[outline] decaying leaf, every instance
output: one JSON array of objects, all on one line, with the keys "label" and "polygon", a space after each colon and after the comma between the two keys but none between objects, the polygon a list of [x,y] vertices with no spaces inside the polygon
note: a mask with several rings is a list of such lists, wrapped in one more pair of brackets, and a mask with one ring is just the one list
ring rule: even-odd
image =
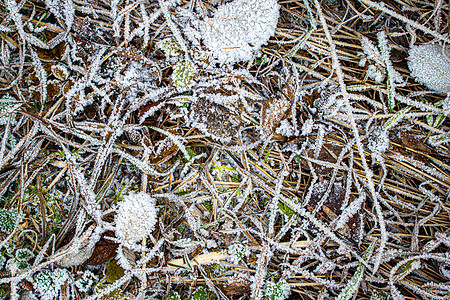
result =
[{"label": "decaying leaf", "polygon": [[106,238],[107,237],[115,237],[114,232],[108,231],[103,234],[101,238],[96,244],[93,250],[91,257],[85,261],[84,265],[99,265],[104,263],[108,261],[113,258],[116,254],[117,248],[118,248],[118,244]]},{"label": "decaying leaf", "polygon": [[[193,259],[191,261],[192,266],[199,265],[214,263],[226,259],[230,257],[230,255],[224,253],[218,252],[208,252],[210,253],[202,254],[197,256]],[[182,259],[176,259],[169,262],[168,265],[169,269],[174,270],[175,270],[180,267],[183,268],[187,268],[188,266],[185,261],[181,258]]]},{"label": "decaying leaf", "polygon": [[229,142],[237,133],[242,124],[242,122],[238,114],[223,106],[218,104],[213,103],[203,98],[198,100],[196,104],[190,113],[189,118],[191,120],[191,124],[206,135],[223,142]]},{"label": "decaying leaf", "polygon": [[231,278],[226,282],[224,283],[219,282],[218,284],[219,288],[223,291],[225,295],[229,296],[238,295],[242,295],[246,294],[250,292],[250,287],[252,283],[247,277],[241,274],[238,274],[238,275]]},{"label": "decaying leaf", "polygon": [[[341,183],[334,183],[328,196],[317,214],[317,215],[326,225],[340,216],[342,212],[342,206],[345,195],[345,189]],[[359,216],[358,218],[358,213],[354,212],[345,225],[339,232],[343,235],[353,240],[358,240],[358,234],[361,226]],[[309,204],[307,208],[310,212],[316,209],[318,204],[322,199],[328,187],[328,182],[324,181],[324,182],[315,184],[318,186],[313,191]],[[354,196],[350,194],[349,204],[354,201]]]},{"label": "decaying leaf", "polygon": [[291,98],[292,94],[292,89],[289,85],[288,87],[284,88],[282,92],[278,97],[267,100],[264,104],[261,115],[261,127],[264,135],[269,136],[273,134],[276,128],[284,118],[292,104]]},{"label": "decaying leaf", "polygon": [[106,269],[105,278],[108,282],[113,283],[119,279],[124,275],[124,269],[116,263],[118,262],[114,260],[112,260],[107,264]]},{"label": "decaying leaf", "polygon": [[[326,163],[334,164],[338,161],[336,159],[339,155],[343,148],[340,146],[329,143],[323,144],[323,145],[317,158],[318,162],[319,160],[325,163],[322,165],[312,162],[312,166],[313,166],[316,173],[323,176],[330,174],[334,169],[330,166],[326,166]],[[310,169],[306,159],[303,159],[301,163],[303,168],[308,170]],[[315,149],[310,149],[308,152],[308,157],[313,159]]]}]

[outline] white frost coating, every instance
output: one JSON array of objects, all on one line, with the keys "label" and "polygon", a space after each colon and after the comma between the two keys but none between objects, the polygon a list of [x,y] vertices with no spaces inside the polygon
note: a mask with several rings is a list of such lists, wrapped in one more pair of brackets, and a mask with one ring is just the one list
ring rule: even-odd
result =
[{"label": "white frost coating", "polygon": [[368,139],[368,145],[367,145],[369,149],[372,153],[384,153],[389,147],[389,136],[387,131],[376,128],[371,134]]},{"label": "white frost coating", "polygon": [[409,51],[408,66],[411,71],[411,76],[415,78],[420,83],[432,90],[437,92],[446,94],[450,92],[450,49],[448,48],[443,49],[442,46],[435,44],[428,44],[426,45],[413,46]]},{"label": "white frost coating", "polygon": [[42,300],[48,300],[55,299],[58,295],[61,288],[66,281],[69,277],[69,273],[64,269],[60,269],[58,268],[53,271],[48,270],[44,270],[40,271],[37,275],[35,275],[33,284],[34,288],[38,291],[40,295]]},{"label": "white frost coating", "polygon": [[268,299],[279,300],[283,300],[288,298],[291,292],[290,289],[290,285],[283,279],[284,280],[280,280],[277,284],[271,281],[267,281],[264,287],[264,297],[265,295]]},{"label": "white frost coating", "polygon": [[275,0],[236,0],[219,7],[216,12],[213,18],[207,19],[204,23],[203,38],[205,46],[210,49],[217,60],[221,63],[232,63],[251,59],[253,52],[259,50],[262,45],[265,44],[274,33],[278,20],[280,7]]},{"label": "white frost coating", "polygon": [[250,255],[250,251],[247,245],[241,244],[242,243],[237,243],[229,246],[228,253],[230,253],[230,259],[233,264],[237,264],[242,260],[243,260]]},{"label": "white frost coating", "polygon": [[116,233],[119,238],[130,243],[134,243],[141,240],[152,232],[155,225],[157,216],[156,214],[155,199],[143,192],[136,194],[132,193],[124,197],[124,199],[121,203],[115,220],[116,224]]},{"label": "white frost coating", "polygon": [[379,84],[384,81],[385,77],[385,75],[374,65],[369,65],[366,73],[369,78],[375,81],[375,83]]}]

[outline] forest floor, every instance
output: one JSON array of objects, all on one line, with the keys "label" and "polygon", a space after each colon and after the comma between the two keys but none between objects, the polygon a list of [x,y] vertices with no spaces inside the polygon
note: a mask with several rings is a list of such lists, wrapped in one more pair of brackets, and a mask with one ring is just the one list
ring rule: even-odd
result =
[{"label": "forest floor", "polygon": [[380,3],[369,0],[284,1],[266,0],[117,0],[58,0],[32,1],[0,0],[0,299],[377,299],[450,299],[450,154],[449,150],[450,78],[450,25],[449,2],[439,1],[391,0]]}]

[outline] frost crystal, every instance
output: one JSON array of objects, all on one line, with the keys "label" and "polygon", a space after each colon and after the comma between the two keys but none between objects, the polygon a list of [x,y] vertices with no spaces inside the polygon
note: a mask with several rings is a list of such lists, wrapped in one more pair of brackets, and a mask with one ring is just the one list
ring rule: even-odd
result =
[{"label": "frost crystal", "polygon": [[450,51],[448,47],[443,49],[440,45],[434,44],[414,46],[409,49],[408,66],[411,71],[411,76],[415,78],[420,83],[424,85],[428,88],[437,92],[446,94],[450,92]]},{"label": "frost crystal", "polygon": [[231,259],[232,263],[237,264],[246,257],[250,255],[250,253],[249,249],[246,245],[240,244],[233,244],[229,246],[229,252],[231,255]]},{"label": "frost crystal", "polygon": [[195,67],[193,63],[185,60],[185,61],[178,62],[175,67],[172,75],[172,79],[174,84],[178,90],[183,90],[187,88],[192,84],[192,80],[195,74]]},{"label": "frost crystal", "polygon": [[208,19],[204,22],[204,30],[203,34],[204,44],[209,48],[220,63],[232,63],[251,59],[253,51],[259,50],[262,45],[265,44],[274,33],[278,20],[280,7],[275,0],[236,0],[219,7],[215,13],[214,18]]},{"label": "frost crystal", "polygon": [[163,51],[166,56],[177,56],[181,54],[182,53],[182,49],[181,48],[178,44],[175,38],[167,38],[160,41],[156,44],[157,47]]},{"label": "frost crystal", "polygon": [[3,267],[6,261],[6,258],[2,255],[0,255],[0,270],[3,270]]},{"label": "frost crystal", "polygon": [[116,232],[118,237],[130,243],[134,243],[141,240],[152,232],[156,222],[157,214],[156,216],[155,200],[147,194],[143,192],[136,194],[132,193],[129,195],[124,197],[124,199],[120,204],[116,218]]},{"label": "frost crystal", "polygon": [[40,272],[35,276],[34,281],[34,287],[40,294],[42,300],[50,300],[55,298],[58,296],[60,288],[65,282],[69,276],[67,271],[63,269],[55,269],[54,271],[46,270]]},{"label": "frost crystal", "polygon": [[378,128],[374,130],[373,131],[369,137],[368,142],[368,147],[371,152],[382,153],[384,153],[389,147],[389,138],[388,133],[384,130]]},{"label": "frost crystal", "polygon": [[369,65],[368,69],[367,70],[367,76],[375,81],[375,83],[379,84],[384,81],[385,77],[385,75],[374,65]]},{"label": "frost crystal", "polygon": [[10,233],[14,228],[18,215],[17,210],[13,209],[1,209],[0,212],[0,231],[6,233]]},{"label": "frost crystal", "polygon": [[242,124],[239,115],[233,112],[226,107],[209,101],[201,97],[197,102],[195,106],[191,111],[188,117],[191,126],[195,127],[208,136],[228,144],[237,133]]},{"label": "frost crystal", "polygon": [[16,255],[15,256],[14,261],[17,265],[19,269],[24,269],[28,267],[28,261],[32,259],[34,256],[34,255],[30,250],[25,248],[21,248],[16,251]]},{"label": "frost crystal", "polygon": [[13,121],[16,115],[16,113],[15,112],[11,112],[11,107],[15,104],[11,102],[15,100],[15,99],[9,95],[4,95],[0,100],[0,125],[6,125],[11,114]]},{"label": "frost crystal", "polygon": [[75,283],[75,284],[81,292],[87,292],[93,285],[98,279],[91,271],[87,270],[82,274],[82,275]]},{"label": "frost crystal", "polygon": [[269,281],[265,284],[264,289],[264,296],[271,300],[282,300],[287,299],[290,294],[290,287],[288,283],[284,280],[280,280],[277,284],[271,281]]},{"label": "frost crystal", "polygon": [[180,300],[181,298],[178,292],[174,291],[171,291],[168,296],[167,299],[170,300]]}]

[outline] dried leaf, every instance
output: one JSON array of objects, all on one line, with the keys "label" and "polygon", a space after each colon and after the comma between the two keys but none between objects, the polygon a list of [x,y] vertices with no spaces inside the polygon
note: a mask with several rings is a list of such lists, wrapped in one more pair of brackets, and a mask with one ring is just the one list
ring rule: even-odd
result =
[{"label": "dried leaf", "polygon": [[292,88],[288,87],[283,89],[283,94],[278,97],[267,100],[264,104],[261,115],[261,127],[264,135],[269,136],[273,134],[276,128],[285,117],[292,103],[290,99],[292,94]]},{"label": "dried leaf", "polygon": [[192,125],[208,136],[223,142],[229,142],[237,133],[242,124],[242,122],[239,116],[224,106],[213,103],[203,98],[198,100],[196,104],[191,111],[189,117]]},{"label": "dried leaf", "polygon": [[110,260],[115,257],[118,246],[118,244],[104,237],[115,237],[114,231],[108,231],[102,234],[101,239],[97,242],[89,259],[85,261],[84,265],[100,265]]}]

